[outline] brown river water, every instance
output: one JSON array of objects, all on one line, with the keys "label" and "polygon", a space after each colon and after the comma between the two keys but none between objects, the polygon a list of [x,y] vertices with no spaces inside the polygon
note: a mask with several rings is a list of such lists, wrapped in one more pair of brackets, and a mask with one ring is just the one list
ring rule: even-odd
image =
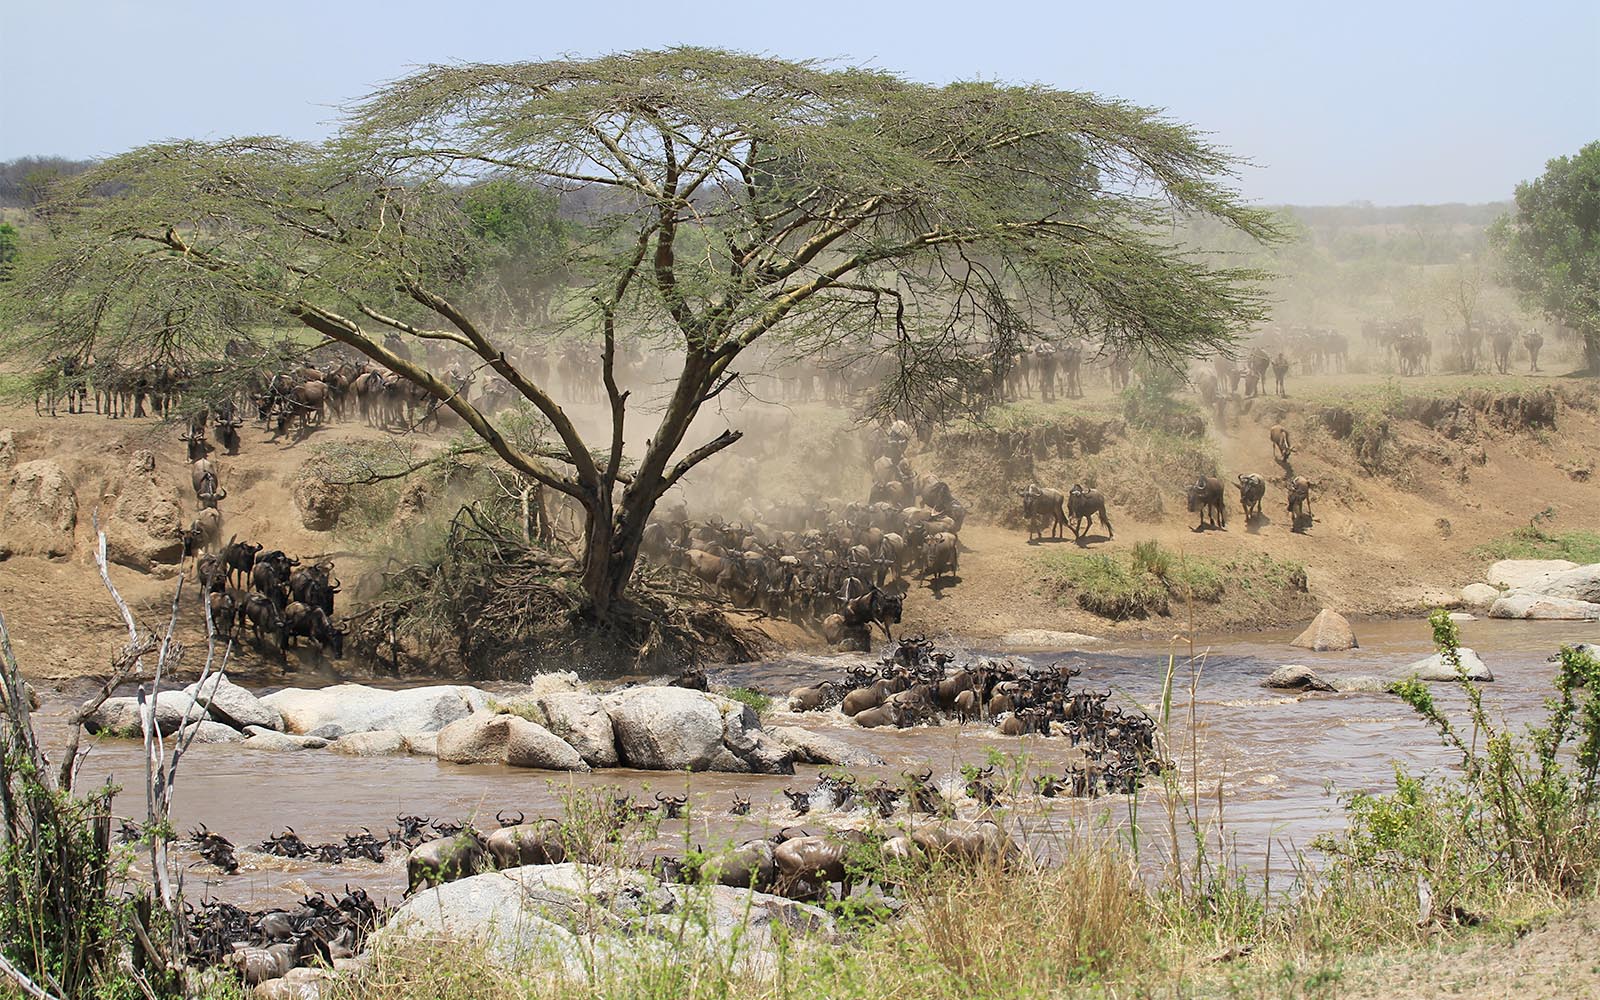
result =
[{"label": "brown river water", "polygon": [[[425,757],[357,758],[318,750],[288,754],[197,745],[184,757],[178,774],[174,821],[182,831],[202,824],[238,844],[241,871],[229,877],[198,860],[186,873],[187,884],[252,909],[295,901],[303,892],[359,885],[397,902],[406,882],[402,857],[328,865],[274,858],[245,849],[290,826],[310,843],[335,842],[365,826],[381,836],[402,812],[493,827],[498,810],[524,811],[528,818],[559,813],[565,790],[620,785],[647,802],[656,791],[691,795],[689,819],[662,823],[657,843],[664,851],[764,835],[781,826],[800,825],[811,831],[869,822],[864,814],[820,811],[796,820],[780,790],[811,786],[820,768],[800,765],[794,777],[608,770],[573,775],[499,767],[446,765]],[[1174,682],[1172,744],[1186,790],[1197,787],[1204,822],[1216,824],[1219,800],[1228,849],[1257,873],[1344,823],[1338,793],[1389,788],[1396,763],[1427,774],[1452,766],[1453,758],[1404,704],[1386,693],[1297,694],[1260,688],[1260,679],[1281,663],[1306,663],[1324,677],[1387,675],[1432,651],[1426,621],[1356,622],[1361,649],[1315,654],[1288,646],[1293,632],[1249,633],[1197,649],[1198,679],[1182,646]],[[889,766],[857,769],[858,775],[897,781],[901,770],[930,767],[963,818],[979,814],[979,805],[961,793],[960,766],[1003,759],[995,774],[1060,771],[1068,749],[1065,739],[999,737],[987,724],[864,731],[835,713],[802,715],[774,712],[767,722],[811,727],[875,751]],[[1548,658],[1564,643],[1600,641],[1596,623],[1482,621],[1462,623],[1462,643],[1477,650],[1496,675],[1484,698],[1492,713],[1518,727],[1539,719],[1556,670]],[[1043,856],[1070,849],[1075,837],[1125,833],[1132,811],[1128,795],[1091,800],[1041,799],[1027,790],[997,817]],[[1074,683],[1114,692],[1121,703],[1156,712],[1168,656],[1164,644],[1139,643],[1081,652],[1012,657],[1035,662],[1079,661],[1084,671]],[[723,668],[712,680],[776,693],[841,671],[861,654],[832,657],[801,656]],[[86,782],[110,777],[125,789],[113,807],[118,816],[142,817],[143,755],[129,740],[96,743],[83,769]],[[1145,841],[1158,855],[1166,821],[1159,781],[1149,781],[1136,806]],[[57,745],[67,702],[50,700],[35,719],[48,744]],[[1436,699],[1459,716],[1465,700],[1453,684],[1436,684]],[[735,818],[726,812],[735,792],[753,800],[751,816]],[[1195,731],[1187,729],[1190,680],[1195,682]]]}]

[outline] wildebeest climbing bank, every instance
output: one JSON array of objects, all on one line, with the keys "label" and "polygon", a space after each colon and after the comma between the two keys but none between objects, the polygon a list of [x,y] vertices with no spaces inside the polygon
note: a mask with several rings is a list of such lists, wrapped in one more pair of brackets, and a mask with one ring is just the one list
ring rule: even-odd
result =
[{"label": "wildebeest climbing bank", "polygon": [[[981,996],[1260,992],[1384,995],[1396,971],[1541,916],[1584,949],[1600,870],[1590,749],[1600,737],[1600,410],[1593,311],[1551,284],[1587,266],[1551,254],[1596,255],[1593,214],[1561,215],[1600,171],[1600,145],[1555,161],[1502,205],[1287,207],[1258,194],[1228,131],[1067,85],[982,79],[936,84],[864,64],[683,47],[517,62],[472,63],[453,53],[340,103],[320,139],[265,135],[254,118],[85,160],[30,157],[0,165],[0,687],[5,709],[0,997]],[[1592,970],[1551,993],[1583,996]]]}]

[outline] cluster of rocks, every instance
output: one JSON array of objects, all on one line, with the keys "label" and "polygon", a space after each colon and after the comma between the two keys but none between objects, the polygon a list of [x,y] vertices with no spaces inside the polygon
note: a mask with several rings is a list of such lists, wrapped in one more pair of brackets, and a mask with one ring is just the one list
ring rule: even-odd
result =
[{"label": "cluster of rocks", "polygon": [[[1304,664],[1285,664],[1272,671],[1262,682],[1262,686],[1273,689],[1321,692],[1375,692],[1387,690],[1391,684],[1402,679],[1413,678],[1425,681],[1456,681],[1461,678],[1454,666],[1439,652],[1411,663],[1388,676],[1363,675],[1323,677]],[[1324,607],[1307,628],[1290,644],[1317,652],[1350,650],[1359,646],[1349,621],[1333,610]],[[1493,673],[1473,648],[1461,647],[1457,653],[1467,679],[1478,682],[1494,681]]]},{"label": "cluster of rocks", "polygon": [[1503,560],[1492,564],[1486,575],[1486,583],[1473,584],[1462,589],[1461,600],[1464,606],[1499,619],[1600,621],[1600,563],[1583,565],[1564,560]]},{"label": "cluster of rocks", "polygon": [[[202,743],[233,743],[248,749],[287,751],[325,749],[357,756],[420,754],[459,764],[496,763],[516,767],[571,771],[621,767],[650,770],[793,774],[795,763],[854,765],[877,760],[839,740],[793,727],[768,732],[748,705],[716,694],[676,687],[639,685],[600,695],[581,690],[572,675],[547,675],[521,695],[502,699],[469,685],[435,685],[394,691],[350,683],[318,689],[289,688],[259,697],[220,674],[181,690],[161,691],[154,699],[155,724],[163,735],[181,734]],[[109,698],[85,723],[90,732],[137,739],[142,734],[137,697]]]}]

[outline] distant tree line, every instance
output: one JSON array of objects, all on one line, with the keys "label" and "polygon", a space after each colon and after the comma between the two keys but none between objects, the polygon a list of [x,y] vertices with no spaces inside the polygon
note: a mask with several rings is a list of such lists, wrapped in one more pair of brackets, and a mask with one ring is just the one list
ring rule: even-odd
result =
[{"label": "distant tree line", "polygon": [[95,161],[71,159],[53,156],[28,156],[0,162],[0,207],[34,208],[43,200],[52,182],[59,177],[68,177],[81,174],[93,166]]}]

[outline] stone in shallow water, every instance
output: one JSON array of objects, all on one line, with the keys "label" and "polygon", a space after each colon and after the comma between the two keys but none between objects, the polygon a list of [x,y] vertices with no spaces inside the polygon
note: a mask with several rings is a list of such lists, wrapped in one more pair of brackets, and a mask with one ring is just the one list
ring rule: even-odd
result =
[{"label": "stone in shallow water", "polygon": [[1328,608],[1323,608],[1307,628],[1290,644],[1315,651],[1339,651],[1358,647],[1358,643],[1349,622],[1341,615]]},{"label": "stone in shallow water", "polygon": [[1303,665],[1291,664],[1278,667],[1261,682],[1263,687],[1277,689],[1323,691],[1335,691],[1335,687],[1321,678],[1309,668]]},{"label": "stone in shallow water", "polygon": [[[1416,675],[1419,679],[1427,681],[1451,681],[1458,680],[1459,676],[1453,667],[1445,661],[1442,654],[1438,653],[1410,664],[1406,672]],[[1480,682],[1494,681],[1492,673],[1475,651],[1466,647],[1459,647],[1458,652],[1461,663],[1467,674],[1467,679]]]}]

